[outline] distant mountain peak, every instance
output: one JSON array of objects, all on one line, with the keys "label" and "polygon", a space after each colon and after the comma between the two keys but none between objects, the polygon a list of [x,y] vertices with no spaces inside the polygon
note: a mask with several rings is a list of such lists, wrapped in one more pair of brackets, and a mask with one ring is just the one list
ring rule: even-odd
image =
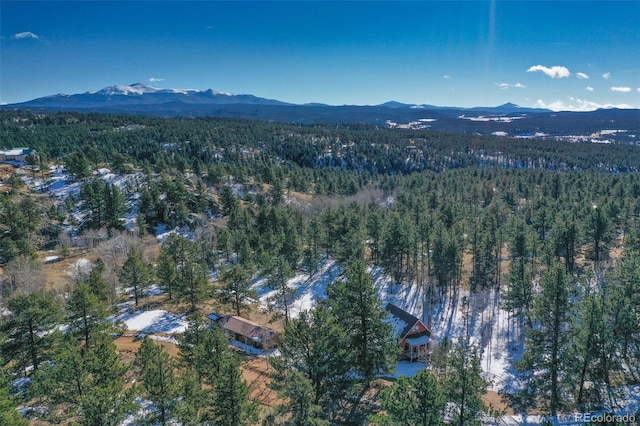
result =
[{"label": "distant mountain peak", "polygon": [[145,93],[152,93],[161,90],[152,86],[141,83],[135,83],[129,86],[119,85],[109,86],[102,89],[98,91],[90,92],[86,92],[90,94],[109,95],[141,95]]},{"label": "distant mountain peak", "polygon": [[379,105],[380,106],[390,108],[409,108],[415,106],[413,105],[407,104],[392,100]]},{"label": "distant mountain peak", "polygon": [[217,91],[212,89],[208,89],[204,91],[204,93],[216,96],[236,96],[238,95],[233,93],[222,91]]}]

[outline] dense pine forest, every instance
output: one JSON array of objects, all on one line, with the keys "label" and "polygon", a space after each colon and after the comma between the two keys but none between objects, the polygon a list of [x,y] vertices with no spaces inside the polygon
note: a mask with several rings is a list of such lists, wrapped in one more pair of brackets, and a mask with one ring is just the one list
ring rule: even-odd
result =
[{"label": "dense pine forest", "polygon": [[[219,118],[158,118],[72,113],[42,114],[2,111],[0,115],[0,149],[26,147],[35,149],[19,168],[4,164],[0,171],[0,366],[0,425],[53,424],[370,425],[500,424],[504,416],[562,423],[563,416],[592,412],[636,415],[640,402],[640,146],[499,138],[353,125],[299,125]],[[400,295],[410,288],[420,289],[419,306],[410,313],[433,325],[431,353],[417,375],[393,376],[401,350],[383,302],[384,294]],[[219,327],[210,327],[206,315],[213,312],[250,318],[277,331],[277,352],[266,358],[261,387],[246,378],[255,357],[236,349]],[[510,377],[487,374],[485,341],[473,332],[480,309],[474,301],[487,296],[505,313],[511,335],[496,338],[520,343],[504,357]],[[118,319],[123,307],[128,313],[161,308],[185,319],[185,329],[163,340],[137,334],[126,348],[121,343],[128,329]],[[294,309],[292,281],[320,277],[330,264],[338,271],[326,286],[325,294],[302,311]],[[436,313],[447,306],[460,310],[464,331],[451,336]],[[269,305],[262,304],[257,285],[270,289]],[[90,267],[62,270],[84,258]],[[387,277],[382,289],[375,273]],[[263,391],[274,396],[265,403]]]}]

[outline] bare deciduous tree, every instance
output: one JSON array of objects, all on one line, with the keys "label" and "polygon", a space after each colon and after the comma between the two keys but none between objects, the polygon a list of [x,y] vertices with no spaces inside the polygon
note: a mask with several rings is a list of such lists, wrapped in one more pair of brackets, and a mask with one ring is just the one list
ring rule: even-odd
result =
[{"label": "bare deciduous tree", "polygon": [[42,263],[28,256],[19,256],[9,262],[5,268],[2,283],[3,288],[10,294],[27,294],[38,291],[44,290],[46,280],[42,268]]}]

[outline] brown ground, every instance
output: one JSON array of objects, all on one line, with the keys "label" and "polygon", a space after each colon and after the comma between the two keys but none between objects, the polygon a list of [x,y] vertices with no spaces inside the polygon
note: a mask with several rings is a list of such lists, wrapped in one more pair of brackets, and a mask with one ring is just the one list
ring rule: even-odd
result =
[{"label": "brown ground", "polygon": [[4,164],[0,164],[0,181],[3,181],[10,177],[15,171],[16,169],[12,165],[2,163]]},{"label": "brown ground", "polygon": [[[93,263],[97,258],[93,253],[89,252],[86,253],[78,252],[57,262],[51,263],[43,263],[43,270],[46,280],[45,289],[50,290],[67,291],[73,283],[73,278],[68,274],[74,270],[74,264],[84,257]],[[40,252],[38,254],[39,259],[43,261],[48,256],[59,255],[58,253]]]},{"label": "brown ground", "polygon": [[[250,396],[260,404],[269,407],[274,407],[283,402],[278,397],[277,393],[268,386],[272,379],[271,374],[272,370],[268,364],[267,358],[248,357],[243,357],[241,365],[243,379],[250,385]],[[124,361],[128,363],[132,362],[141,344],[141,340],[136,340],[133,332],[128,332],[115,340],[116,347]],[[177,357],[179,353],[178,347],[170,342],[160,341],[153,342],[160,345],[172,356]]]},{"label": "brown ground", "polygon": [[277,393],[268,386],[272,379],[271,374],[273,370],[269,365],[266,358],[250,358],[242,363],[242,374],[244,379],[250,385],[250,396],[260,404],[269,407],[274,407],[284,402],[278,397]]},{"label": "brown ground", "polygon": [[486,406],[491,410],[503,412],[506,414],[513,415],[514,413],[511,407],[504,401],[503,396],[494,391],[489,390],[481,397]]},{"label": "brown ground", "polygon": [[[142,342],[141,340],[135,340],[135,333],[131,332],[127,332],[122,336],[114,340],[114,342],[119,353],[123,354],[127,359],[130,355],[135,356],[135,354],[138,350]],[[155,343],[163,347],[167,353],[174,357],[178,355],[179,351],[177,346],[171,343],[163,341],[154,340],[154,344]]]}]

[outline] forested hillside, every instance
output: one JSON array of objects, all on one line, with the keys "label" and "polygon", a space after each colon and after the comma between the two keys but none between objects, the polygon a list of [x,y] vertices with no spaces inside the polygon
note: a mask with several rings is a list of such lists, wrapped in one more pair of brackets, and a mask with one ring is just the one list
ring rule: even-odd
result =
[{"label": "forested hillside", "polygon": [[[634,414],[639,408],[640,363],[640,147],[500,138],[346,125],[307,126],[221,118],[167,119],[92,114],[0,112],[0,148],[27,147],[36,149],[19,169],[6,165],[0,170],[1,351],[0,416],[1,424],[136,424],[144,418],[157,424],[276,425],[371,424],[381,425],[496,424],[506,415],[521,421],[525,415],[549,415],[562,423],[562,415],[577,412]],[[266,371],[253,383],[246,377],[254,358],[229,347],[228,337],[204,320],[210,312],[244,316],[278,331],[277,353],[270,352]],[[384,308],[387,296],[432,327],[430,356],[418,374],[389,381],[401,352]],[[160,310],[183,319],[180,330],[153,340],[141,335],[124,348],[129,316]],[[321,280],[327,264],[338,265],[324,293],[305,305],[309,310],[292,310],[300,277]],[[491,300],[497,316],[506,320],[502,328],[487,320],[479,300]],[[501,341],[500,375],[487,364],[495,341]],[[268,301],[255,292],[257,284],[270,288]]]}]

